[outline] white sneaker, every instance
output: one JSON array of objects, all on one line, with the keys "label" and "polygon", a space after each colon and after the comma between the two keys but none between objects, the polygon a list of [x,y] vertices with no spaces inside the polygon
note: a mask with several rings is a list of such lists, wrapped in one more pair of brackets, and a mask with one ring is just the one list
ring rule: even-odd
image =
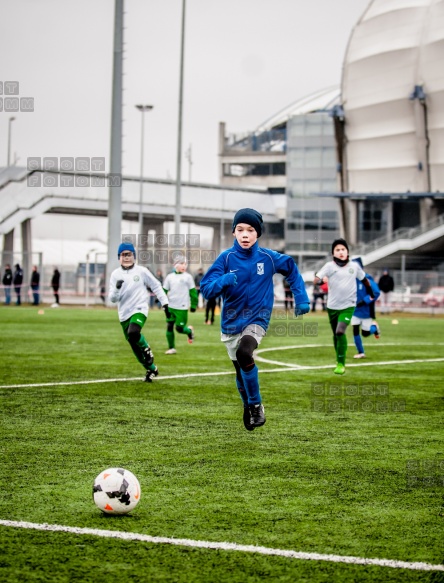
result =
[{"label": "white sneaker", "polygon": [[54,303],[50,306],[53,308],[58,308],[59,306],[59,304],[58,303]]},{"label": "white sneaker", "polygon": [[168,355],[176,354],[177,352],[175,348],[172,348],[168,350],[164,353]]},{"label": "white sneaker", "polygon": [[359,354],[355,354],[353,358],[355,359],[359,359],[366,358],[366,355],[363,353],[357,353]]}]

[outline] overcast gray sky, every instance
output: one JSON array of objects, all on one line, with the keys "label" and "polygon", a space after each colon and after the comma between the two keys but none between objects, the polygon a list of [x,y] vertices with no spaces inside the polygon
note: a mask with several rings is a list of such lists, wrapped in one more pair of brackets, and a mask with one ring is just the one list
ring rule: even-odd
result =
[{"label": "overcast gray sky", "polygon": [[[284,107],[312,92],[340,83],[343,58],[351,30],[370,2],[365,0],[187,0],[186,20],[183,146],[184,152],[191,143],[193,155],[192,180],[213,183],[218,182],[218,122],[225,121],[229,132],[251,131]],[[19,158],[18,165],[25,165],[28,156],[104,156],[109,162],[114,9],[114,0],[0,0],[0,81],[19,81],[21,96],[35,98],[35,112],[13,114],[12,150]],[[123,173],[138,176],[140,169],[140,114],[133,105],[140,102],[154,105],[154,109],[145,115],[145,176],[156,178],[176,177],[176,162],[181,12],[182,0],[125,0],[124,129]],[[0,166],[6,164],[8,113],[0,111]],[[188,178],[188,162],[183,158],[182,178]]]}]

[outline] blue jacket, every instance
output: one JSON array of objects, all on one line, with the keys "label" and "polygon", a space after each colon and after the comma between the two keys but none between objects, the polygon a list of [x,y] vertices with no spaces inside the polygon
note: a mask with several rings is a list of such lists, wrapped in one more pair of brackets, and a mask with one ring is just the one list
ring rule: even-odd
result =
[{"label": "blue jacket", "polygon": [[[250,249],[243,249],[235,239],[233,247],[221,253],[201,281],[200,289],[205,299],[209,299],[221,295],[224,301],[222,310],[221,327],[223,333],[232,334],[241,333],[249,324],[257,324],[266,330],[271,316],[274,300],[273,274],[280,273],[287,279],[294,296],[296,305],[303,303],[309,303],[303,280],[294,261],[291,257],[269,249],[259,247],[257,241]],[[224,287],[221,279],[223,274],[234,272],[237,277],[237,285],[231,285]]]},{"label": "blue jacket", "polygon": [[354,316],[363,319],[370,318],[370,304],[378,299],[380,295],[380,290],[378,286],[373,277],[366,273],[366,277],[369,281],[373,290],[374,294],[374,300],[372,300],[363,284],[360,280],[356,279],[357,285],[357,303],[356,307],[354,311]]}]

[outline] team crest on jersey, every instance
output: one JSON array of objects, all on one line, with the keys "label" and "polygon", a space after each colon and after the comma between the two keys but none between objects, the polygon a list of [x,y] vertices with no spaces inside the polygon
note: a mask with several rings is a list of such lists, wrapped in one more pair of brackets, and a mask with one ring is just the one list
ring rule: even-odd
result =
[{"label": "team crest on jersey", "polygon": [[355,274],[355,271],[353,267],[350,267],[349,269],[349,273],[353,274],[354,272]]},{"label": "team crest on jersey", "polygon": [[140,279],[138,275],[134,275],[133,280],[137,282]]},{"label": "team crest on jersey", "polygon": [[257,274],[260,275],[264,275],[264,263],[257,263]]}]

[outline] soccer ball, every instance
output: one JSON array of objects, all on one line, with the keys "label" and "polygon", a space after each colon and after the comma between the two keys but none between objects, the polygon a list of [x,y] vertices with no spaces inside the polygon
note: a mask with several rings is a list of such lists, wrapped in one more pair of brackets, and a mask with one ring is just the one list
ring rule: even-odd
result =
[{"label": "soccer ball", "polygon": [[111,514],[126,514],[135,508],[140,500],[141,494],[141,490],[139,482],[135,475],[128,470],[120,468],[110,468],[103,471],[96,477],[93,487],[93,498],[95,503],[103,512]]}]

